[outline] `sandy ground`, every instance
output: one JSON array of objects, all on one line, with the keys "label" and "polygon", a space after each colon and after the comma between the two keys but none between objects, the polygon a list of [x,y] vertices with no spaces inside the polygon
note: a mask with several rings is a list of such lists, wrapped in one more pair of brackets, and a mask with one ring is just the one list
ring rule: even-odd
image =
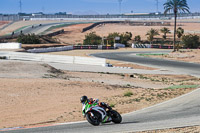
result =
[{"label": "sandy ground", "polygon": [[[70,72],[57,70],[47,65],[39,63],[14,61],[6,61],[0,60],[0,112],[1,121],[0,124],[0,128],[14,127],[19,126],[29,126],[41,124],[65,122],[84,120],[81,114],[81,105],[79,100],[82,95],[87,95],[91,97],[97,98],[108,103],[121,113],[125,113],[140,109],[178,96],[189,92],[194,89],[178,89],[174,90],[168,89],[161,89],[178,83],[189,84],[200,84],[199,79],[191,76],[181,75],[177,76],[153,75],[130,75],[116,74],[94,73]],[[134,94],[129,97],[123,95],[128,92]],[[158,88],[148,88],[156,84]],[[152,81],[151,77],[153,77],[158,80]],[[148,84],[145,86],[141,87],[144,82]],[[137,82],[136,86],[133,82]],[[164,82],[162,78],[166,79]]]},{"label": "sandy ground", "polygon": [[82,33],[82,29],[91,25],[92,24],[76,24],[78,25],[74,25],[66,27],[59,28],[54,30],[55,31],[63,29],[65,30],[65,34],[58,35],[53,38],[59,39],[61,43],[69,44],[70,45],[74,45],[79,43],[83,43],[84,38],[85,40],[85,35],[88,33]]},{"label": "sandy ground", "polygon": [[[100,37],[106,36],[110,33],[116,32],[120,33],[131,32],[133,35],[133,40],[136,35],[140,35],[142,40],[147,40],[147,36],[145,36],[148,31],[152,28],[159,30],[165,26],[131,26],[127,24],[107,24],[99,26],[96,27],[90,30],[83,33],[79,32],[85,27],[90,24],[82,24],[80,25],[75,25],[63,28],[66,32],[66,34],[62,34],[55,37],[62,41],[61,42],[69,44],[74,44],[83,43],[83,41],[85,37],[85,35],[91,32],[96,32],[96,34],[102,36]],[[190,34],[188,33],[195,34],[200,34],[200,23],[185,23],[179,22],[178,24],[178,28],[180,26],[184,29],[186,34]],[[173,25],[169,26],[166,27],[169,28],[171,32],[172,33],[173,33]],[[168,33],[167,38],[172,38],[174,34],[169,34]],[[161,38],[162,38],[162,34],[161,32],[159,36],[156,37]],[[59,30],[61,29],[56,29]]]},{"label": "sandy ground", "polygon": [[8,21],[0,21],[0,28],[1,28],[10,22]]}]

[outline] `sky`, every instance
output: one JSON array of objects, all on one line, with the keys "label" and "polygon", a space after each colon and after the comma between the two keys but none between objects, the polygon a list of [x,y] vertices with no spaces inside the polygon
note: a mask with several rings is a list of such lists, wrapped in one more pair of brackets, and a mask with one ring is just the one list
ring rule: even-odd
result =
[{"label": "sky", "polygon": [[[87,13],[96,14],[108,14],[106,13],[113,14],[119,14],[120,10],[119,9],[119,5],[118,0],[21,0],[22,2],[22,12],[26,13],[30,13],[41,12],[48,13],[65,12],[75,14],[89,14]],[[135,13],[149,13],[156,12],[156,0],[122,0],[121,11],[121,13],[130,13],[131,11]],[[19,0],[0,0],[0,13],[5,13],[3,14],[10,13],[16,13],[20,12]],[[200,12],[200,0],[187,0],[191,12]],[[158,8],[160,12],[163,12],[163,4],[168,0],[158,0],[159,4]]]}]

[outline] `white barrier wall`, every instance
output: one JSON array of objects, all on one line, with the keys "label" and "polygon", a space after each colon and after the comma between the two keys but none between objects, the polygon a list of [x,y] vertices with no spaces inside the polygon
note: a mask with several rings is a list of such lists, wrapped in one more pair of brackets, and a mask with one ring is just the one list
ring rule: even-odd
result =
[{"label": "white barrier wall", "polygon": [[9,59],[12,60],[17,60],[34,61],[44,62],[53,63],[64,63],[79,64],[96,65],[101,65],[101,66],[106,64],[106,59],[100,58],[91,57],[86,57],[70,56],[53,55],[44,54],[40,54],[26,53],[10,52],[0,52],[0,56],[6,56],[8,60]]},{"label": "white barrier wall", "polygon": [[21,43],[0,43],[0,49],[20,49],[21,47]]},{"label": "white barrier wall", "polygon": [[62,47],[55,47],[43,48],[39,48],[31,49],[27,50],[27,52],[34,53],[40,53],[53,52],[64,51],[73,50],[73,46],[64,46]]}]

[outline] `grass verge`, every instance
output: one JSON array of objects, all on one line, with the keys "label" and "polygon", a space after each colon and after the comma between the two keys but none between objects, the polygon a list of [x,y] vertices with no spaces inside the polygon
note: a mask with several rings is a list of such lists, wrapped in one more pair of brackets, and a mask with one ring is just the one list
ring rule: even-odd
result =
[{"label": "grass verge", "polygon": [[200,86],[198,85],[176,85],[172,86],[164,89],[184,89],[197,88]]},{"label": "grass verge", "polygon": [[142,56],[146,56],[144,57],[153,56],[162,56],[167,55],[169,54],[159,53],[150,53],[148,54],[137,54],[135,55]]}]

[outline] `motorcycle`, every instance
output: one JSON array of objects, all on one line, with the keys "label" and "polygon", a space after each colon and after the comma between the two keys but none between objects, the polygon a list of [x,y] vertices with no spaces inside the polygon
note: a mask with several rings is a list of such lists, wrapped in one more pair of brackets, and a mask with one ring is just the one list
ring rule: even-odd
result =
[{"label": "motorcycle", "polygon": [[[115,124],[121,123],[122,119],[121,115],[116,111],[114,110],[110,107],[107,109],[104,108],[97,105],[94,105],[96,106],[85,104],[87,105],[83,105],[82,111],[84,112],[86,118],[89,123],[95,126],[97,126],[101,123],[106,123],[110,122],[117,123]],[[105,122],[105,120],[107,116],[107,120]]]}]

